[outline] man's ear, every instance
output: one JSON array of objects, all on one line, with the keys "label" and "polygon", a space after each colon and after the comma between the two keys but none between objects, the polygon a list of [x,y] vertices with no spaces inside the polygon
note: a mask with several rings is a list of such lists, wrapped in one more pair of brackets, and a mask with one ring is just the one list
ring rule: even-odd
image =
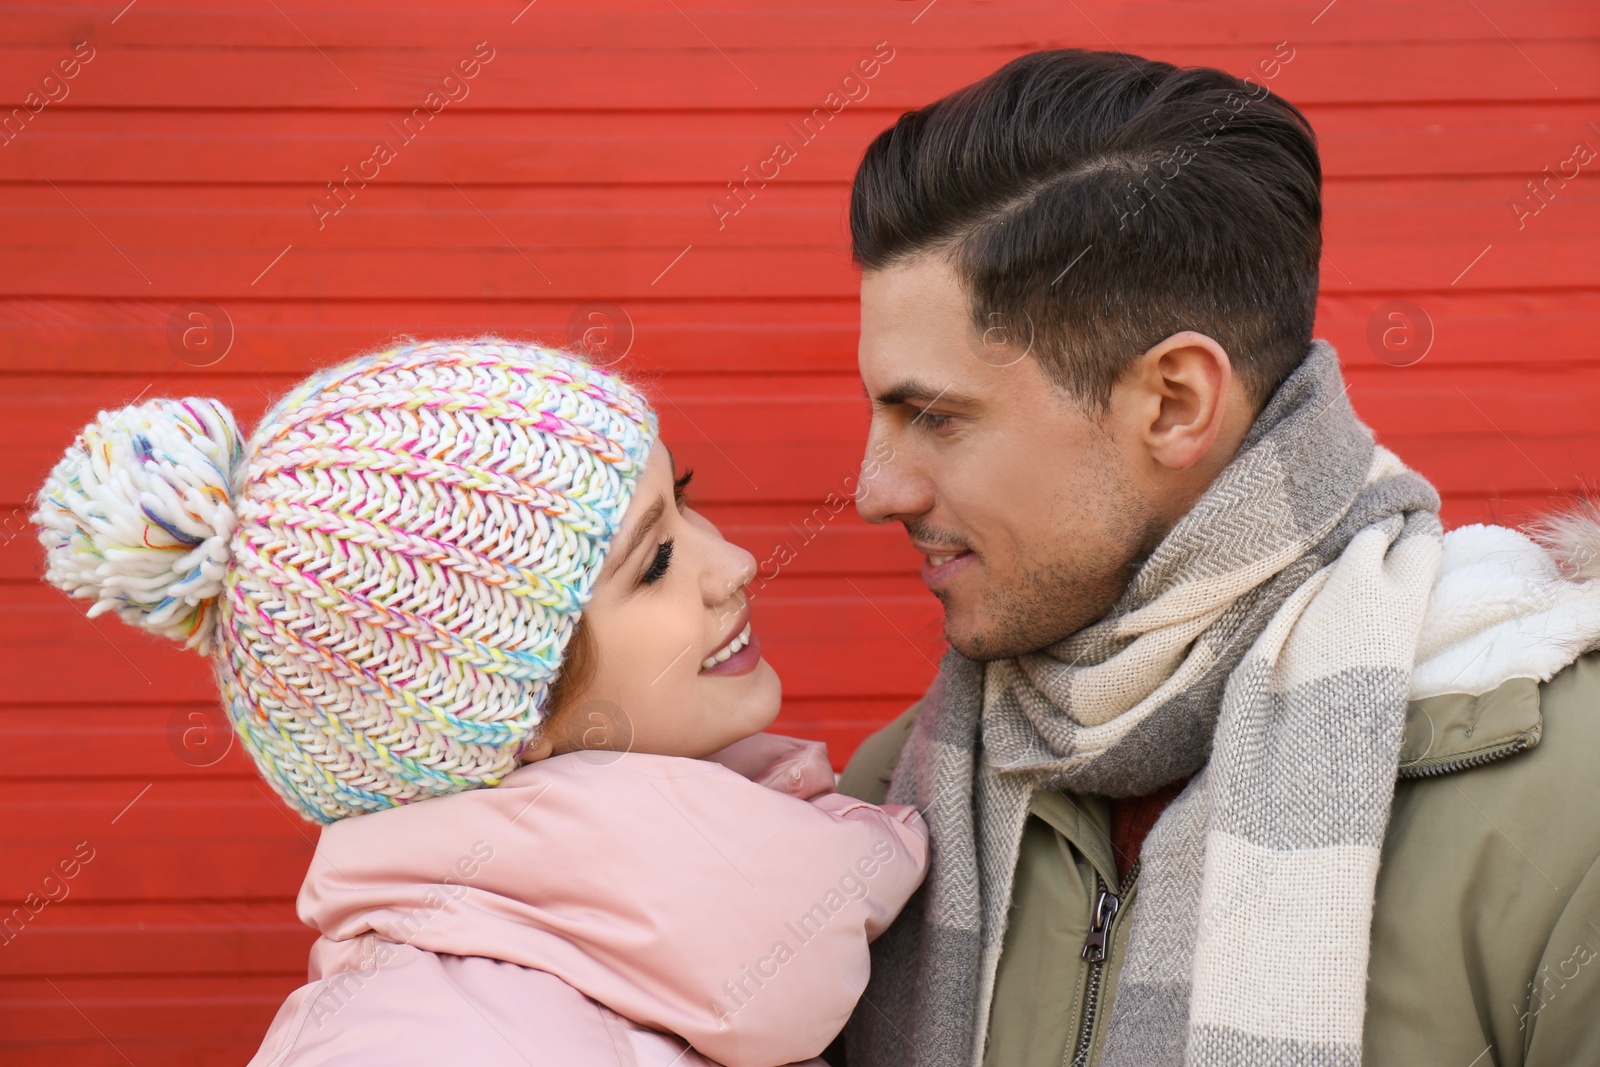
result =
[{"label": "man's ear", "polygon": [[1208,455],[1230,421],[1238,422],[1237,408],[1245,402],[1228,354],[1216,340],[1195,331],[1181,331],[1159,342],[1137,359],[1115,386],[1127,416],[1135,421],[1129,429],[1138,436],[1146,454],[1161,467],[1176,471],[1188,470]]}]

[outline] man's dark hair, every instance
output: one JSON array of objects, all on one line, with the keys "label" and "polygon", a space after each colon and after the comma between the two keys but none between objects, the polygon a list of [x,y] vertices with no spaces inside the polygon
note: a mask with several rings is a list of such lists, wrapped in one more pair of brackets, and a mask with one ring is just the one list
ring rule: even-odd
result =
[{"label": "man's dark hair", "polygon": [[854,260],[865,270],[883,269],[924,253],[947,254],[964,284],[979,331],[1003,323],[1018,346],[1030,340],[1048,378],[1101,410],[1128,363],[1161,340],[1185,329],[1205,333],[1224,346],[1252,399],[1262,403],[1308,353],[1314,320],[1321,245],[1321,169],[1312,128],[1298,109],[1262,86],[1210,68],[1187,68],[1118,53],[1055,49],[1021,56],[975,84],[901,117],[870,144],[854,179],[850,215]]}]

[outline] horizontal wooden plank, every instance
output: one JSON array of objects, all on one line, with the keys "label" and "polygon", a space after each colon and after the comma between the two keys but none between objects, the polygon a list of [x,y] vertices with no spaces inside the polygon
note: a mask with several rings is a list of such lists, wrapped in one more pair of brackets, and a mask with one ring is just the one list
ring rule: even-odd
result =
[{"label": "horizontal wooden plank", "polygon": [[572,345],[590,328],[602,329],[603,360],[623,373],[644,376],[685,371],[736,374],[824,371],[854,373],[858,315],[854,299],[790,301],[636,300],[618,303],[610,290],[599,289],[572,299],[511,301],[229,301],[202,311],[221,336],[230,331],[234,343],[223,351],[187,348],[182,333],[169,341],[169,324],[191,322],[175,301],[99,301],[76,299],[0,299],[0,374],[54,372],[119,372],[161,379],[158,388],[185,389],[182,379],[200,369],[222,376],[282,376],[286,382],[344,358],[382,349],[401,337],[434,338],[493,335],[558,346]]},{"label": "horizontal wooden plank", "polygon": [[[771,247],[848,250],[848,181],[836,171],[827,185],[781,181],[752,186],[744,210],[722,185],[627,187],[495,185],[466,190],[445,185],[372,185],[354,190],[344,211],[319,230],[308,202],[336,203],[322,187],[15,184],[0,209],[0,251],[25,257],[41,247],[102,252],[110,241],[121,247],[182,248],[197,251],[263,246],[282,236],[314,240],[316,247],[378,251],[429,249],[548,249],[682,248],[688,242],[747,249]],[[1507,240],[1553,228],[1568,236],[1600,237],[1600,191],[1591,182],[1551,180],[1544,204],[1526,190],[1543,163],[1559,164],[1575,134],[1526,131],[1539,148],[1522,153],[1529,179],[1500,174],[1443,180],[1414,178],[1337,184],[1324,197],[1325,233],[1331,248],[1349,241],[1406,241],[1447,235]],[[1485,130],[1461,131],[1462,139],[1480,143]],[[1501,165],[1514,154],[1491,148]],[[730,210],[719,214],[707,206],[715,200]]]},{"label": "horizontal wooden plank", "polygon": [[[214,1041],[181,1036],[141,1040],[120,1038],[114,1042],[93,1030],[76,1011],[71,1015],[51,1013],[52,1026],[42,1033],[77,1035],[71,1038],[52,1037],[8,1042],[0,1039],[0,1051],[9,1067],[126,1067],[130,1062],[138,1064],[158,1063],[168,1067],[229,1067],[246,1062],[256,1053],[261,1037],[247,1040],[242,1038]],[[195,1010],[182,1004],[162,1015],[161,1031],[166,1035],[186,1033],[185,1014]],[[269,1010],[257,1030],[263,1035],[273,1015]]]},{"label": "horizontal wooden plank", "polygon": [[[0,209],[0,249],[104,247],[107,237],[119,244],[202,248],[249,247],[297,235],[325,247],[381,249],[453,248],[557,248],[620,249],[643,246],[682,248],[685,243],[716,240],[719,246],[753,248],[768,245],[838,249],[848,244],[846,184],[775,181],[765,186],[753,183],[747,208],[722,218],[707,205],[716,198],[731,209],[740,206],[722,183],[633,187],[495,185],[479,187],[374,183],[353,190],[347,208],[319,230],[309,202],[338,206],[321,183],[290,186],[63,185],[13,185]],[[1484,180],[1483,199],[1504,194],[1507,182]],[[727,178],[737,178],[743,161],[735,156],[726,165]],[[1464,206],[1458,221],[1476,220],[1480,212]],[[107,236],[102,237],[83,221],[86,214]]]},{"label": "horizontal wooden plank", "polygon": [[[696,182],[717,186],[745,179],[743,169],[788,183],[837,179],[852,170],[868,140],[892,123],[898,111],[863,107],[820,116],[800,108],[753,115],[738,113],[517,114],[473,113],[442,115],[418,134],[400,127],[400,113],[94,111],[43,113],[2,145],[0,181],[87,181],[102,177],[112,165],[127,182],[166,182],[307,183],[326,196],[329,181],[358,192],[401,183],[455,183],[465,189],[504,183],[645,185]],[[285,201],[310,221],[310,191]],[[781,140],[794,154],[772,163],[775,147]],[[511,121],[523,135],[507,139],[502,130]],[[704,195],[687,201],[704,211]],[[393,158],[375,149],[387,144]],[[1524,134],[1509,133],[1513,145]]]},{"label": "horizontal wooden plank", "polygon": [[[606,291],[622,302],[654,296],[716,295],[735,299],[832,299],[849,297],[860,284],[845,249],[785,248],[735,249],[706,245],[592,251],[542,247],[396,249],[385,255],[379,270],[370,252],[288,241],[279,247],[182,249],[126,244],[77,249],[46,247],[0,261],[0,296],[43,298],[90,295],[107,298],[229,302],[259,296],[337,299],[552,299],[577,302]],[[1372,240],[1329,241],[1325,260],[1326,283],[1368,293],[1404,290],[1600,289],[1600,259],[1588,254],[1594,238],[1566,232],[1553,223],[1495,243],[1478,236],[1445,235],[1399,242]]]},{"label": "horizontal wooden plank", "polygon": [[257,773],[247,754],[234,738],[218,697],[191,703],[162,702],[154,706],[127,703],[108,696],[88,705],[0,707],[0,780],[47,779],[52,758],[68,745],[98,766],[115,766],[124,778],[151,780],[179,777],[247,778]]},{"label": "horizontal wooden plank", "polygon": [[0,1060],[8,1066],[126,1067],[129,1063],[178,1067],[217,1067],[244,1063],[254,1054],[284,998],[306,979],[303,964],[295,974],[252,976],[220,975],[159,977],[155,976],[0,978]]},{"label": "horizontal wooden plank", "polygon": [[149,974],[303,974],[315,933],[298,921],[291,899],[260,902],[168,901],[106,904],[77,899],[73,881],[55,883],[68,895],[45,905],[25,923],[11,906],[0,905],[0,921],[11,919],[4,950],[0,952],[0,977],[48,976],[52,978]]},{"label": "horizontal wooden plank", "polygon": [[[127,47],[104,35],[56,108],[194,107],[198,91],[211,108],[421,108],[427,100],[435,111],[542,109],[585,110],[636,109],[816,108],[875,51],[878,35],[814,48],[745,47],[737,39],[668,51],[533,48],[483,30],[454,34],[448,45],[399,49],[362,47],[222,48]],[[1277,68],[1271,87],[1290,99],[1317,104],[1449,100],[1584,100],[1600,96],[1600,40],[1578,39],[1443,41],[1306,42],[1302,36],[1291,61]],[[909,27],[888,37],[879,58],[891,57],[868,85],[881,106],[911,108],[967,84],[1031,48],[1014,45],[941,47],[916,44]],[[60,45],[0,45],[0,101],[6,111],[19,106],[66,54]],[[1247,74],[1275,56],[1272,47],[1231,44],[1165,45],[1146,54],[1183,66],[1204,65]],[[1106,41],[1086,20],[1064,13],[1045,17],[1061,45],[1101,49]],[[479,55],[493,55],[471,80],[455,83],[456,103],[443,102],[444,82],[482,39],[491,43]]]},{"label": "horizontal wooden plank", "polygon": [[[119,977],[90,977],[66,978],[57,985],[74,1000],[82,1003],[141,1002],[153,1005],[187,1001],[203,1001],[214,997],[219,1001],[254,1001],[275,998],[274,1005],[295,986],[305,982],[306,969],[303,962],[290,974],[217,974],[209,976],[128,975]],[[21,1004],[43,1009],[49,997],[60,1003],[60,997],[38,978],[0,977],[0,1006],[12,1011]],[[0,1037],[10,1037],[15,1031],[13,1026],[0,1026]],[[290,985],[285,989],[284,980],[290,979]]]},{"label": "horizontal wooden plank", "polygon": [[[207,375],[292,379],[341,358],[380,349],[396,336],[452,337],[494,334],[561,345],[569,343],[574,318],[586,323],[578,300],[483,301],[229,300],[218,305],[231,328],[234,343],[215,364],[215,350],[188,351],[180,343],[169,347],[167,328],[181,306],[178,301],[0,298],[0,375],[92,372],[143,376],[137,386],[170,392],[205,387],[194,375],[202,368]],[[855,373],[858,315],[854,298],[792,301],[697,298],[616,301],[602,289],[582,299],[615,304],[599,311],[616,345],[633,338],[616,369],[653,380],[659,373],[665,394],[673,397],[682,375],[701,374],[752,376],[799,372]],[[1498,365],[1517,369],[1532,359],[1555,365],[1584,363],[1600,326],[1600,291],[1480,292],[1448,288],[1382,293],[1354,292],[1328,267],[1319,309],[1319,333],[1336,343],[1347,366],[1381,365],[1366,341],[1367,321],[1384,300],[1402,296],[1421,302],[1436,332],[1427,365]]]},{"label": "horizontal wooden plank", "polygon": [[[0,1056],[8,1066],[21,1063],[126,1064],[242,1064],[254,1053],[279,1006],[290,992],[306,980],[303,964],[295,975],[121,976],[114,977],[0,978]],[[61,1059],[32,1058],[45,1049]],[[111,1054],[113,1060],[94,1058],[100,1052]],[[211,1058],[226,1051],[232,1059]]]},{"label": "horizontal wooden plank", "polygon": [[1506,493],[1487,495],[1461,495],[1445,494],[1441,514],[1448,529],[1476,523],[1521,527],[1570,506],[1573,498],[1571,494],[1555,494],[1546,489],[1543,493],[1520,494]]},{"label": "horizontal wooden plank", "polygon": [[1427,359],[1408,368],[1366,364],[1348,368],[1349,395],[1358,412],[1384,435],[1427,437],[1442,435],[1497,435],[1503,430],[1521,439],[1562,438],[1592,428],[1600,430],[1585,413],[1600,405],[1600,365],[1564,367],[1528,363],[1515,370],[1465,368],[1431,364]]},{"label": "horizontal wooden plank", "polygon": [[[724,183],[744,181],[744,167],[773,180],[765,192],[796,182],[847,180],[868,140],[892,123],[902,108],[878,107],[876,96],[823,120],[805,107],[748,112],[553,112],[443,114],[412,140],[404,140],[394,129],[398,113],[351,111],[46,110],[2,144],[0,181],[100,182],[115,173],[121,182],[303,184],[326,196],[325,183],[350,180],[360,202],[385,187],[423,183],[469,189],[514,183],[637,186],[698,183],[726,192]],[[1542,166],[1560,164],[1580,140],[1597,147],[1587,103],[1553,101],[1487,104],[1464,110],[1444,102],[1425,106],[1384,103],[1321,106],[1299,99],[1317,131],[1326,177],[1331,181],[1401,175],[1538,174]],[[311,189],[280,201],[310,220]],[[377,168],[369,162],[379,141],[389,144],[395,156]],[[780,140],[794,155],[769,163]],[[685,201],[696,210],[705,210],[705,194]],[[504,137],[506,123],[514,123],[520,136]],[[350,212],[328,226],[345,226]]]},{"label": "horizontal wooden plank", "polygon": [[308,37],[322,47],[413,47],[417,42],[457,39],[472,31],[497,31],[548,47],[677,50],[704,47],[705,38],[746,47],[819,47],[902,29],[924,45],[1042,48],[1056,46],[1066,31],[1092,22],[1126,50],[1185,44],[1273,43],[1292,32],[1320,42],[1373,42],[1422,37],[1432,40],[1500,40],[1498,25],[1519,41],[1590,36],[1598,31],[1593,7],[1579,0],[1525,3],[1485,0],[1480,5],[1491,19],[1451,1],[1361,5],[1319,22],[1308,36],[1306,16],[1269,0],[1228,3],[1229,18],[1219,18],[1212,5],[1084,0],[1068,10],[1053,2],[978,4],[947,0],[911,25],[924,5],[907,2],[868,10],[839,1],[809,5],[807,10],[708,10],[702,5],[683,7],[688,17],[640,0],[613,0],[591,4],[545,0],[512,24],[506,3],[416,4],[385,8],[344,2],[333,10],[310,3],[280,3],[283,15],[267,9],[196,10],[183,0],[143,0],[139,19],[125,18],[110,27],[115,5],[105,6],[102,19],[81,8],[60,10],[9,4],[0,25],[0,44],[69,43],[97,31],[122,46],[158,46],[303,48]]},{"label": "horizontal wooden plank", "polygon": [[[177,900],[204,896],[260,900],[290,900],[298,890],[313,852],[313,845],[286,826],[272,836],[252,835],[233,838],[223,832],[202,837],[187,827],[176,833],[150,834],[141,840],[101,841],[95,863],[85,868],[73,886],[85,899],[124,900]],[[72,845],[7,841],[5,849],[10,867],[3,873],[4,896],[13,902],[7,912],[29,893],[43,893],[44,880]],[[102,807],[91,812],[68,807],[53,813],[29,810],[28,817],[47,818],[63,839],[79,832],[78,841],[92,840],[92,832],[83,825],[108,818]],[[209,805],[166,805],[161,808],[175,820],[198,820],[208,808],[249,816],[252,805],[215,802]],[[267,802],[263,799],[253,806],[263,809]]]},{"label": "horizontal wooden plank", "polygon": [[[101,863],[107,848],[114,850],[131,844],[177,840],[224,840],[230,837],[274,839],[286,836],[311,847],[321,828],[308,822],[283,818],[289,812],[265,784],[252,777],[169,779],[153,785],[119,768],[91,781],[53,783],[0,781],[0,803],[14,813],[0,827],[0,840],[52,849],[58,854],[36,872],[11,871],[13,881],[23,884],[49,873],[57,859],[65,859],[86,839],[93,856],[81,862],[82,871],[74,885],[79,889],[97,884],[103,870],[116,865]],[[214,898],[259,899],[275,895],[259,893],[213,893]],[[122,899],[101,893],[85,892],[85,898]],[[179,811],[193,814],[177,823],[169,817]],[[18,899],[20,894],[7,891],[0,899]]]},{"label": "horizontal wooden plank", "polygon": [[1444,492],[1485,494],[1492,497],[1507,494],[1544,494],[1563,496],[1581,493],[1600,482],[1600,443],[1593,437],[1509,441],[1499,435],[1459,437],[1449,435],[1409,436],[1390,433],[1379,438]]},{"label": "horizontal wooden plank", "polygon": [[[609,252],[564,249],[503,247],[464,252],[442,249],[395,250],[376,271],[370,252],[294,244],[290,238],[282,246],[194,251],[126,244],[91,250],[41,248],[31,256],[31,268],[9,258],[0,262],[0,295],[51,297],[67,294],[186,300],[222,300],[285,295],[354,298],[401,297],[582,300],[607,290],[623,301],[656,295],[713,294],[737,298],[839,298],[853,293],[858,282],[845,253],[810,249],[634,248]],[[1435,253],[1444,264],[1471,257],[1470,242],[1457,241]],[[1569,253],[1558,236],[1546,251],[1564,261]],[[1581,269],[1575,284],[1584,284],[1589,270]],[[1431,274],[1411,285],[1431,282]],[[1413,258],[1424,261],[1426,249]]]},{"label": "horizontal wooden plank", "polygon": [[[254,1054],[282,1003],[304,980],[298,980],[282,977],[271,979],[271,991],[249,996],[234,996],[224,993],[170,1000],[135,999],[131,996],[112,996],[90,1000],[70,991],[78,984],[69,977],[21,979],[28,991],[24,999],[0,1000],[0,1058],[9,1067],[21,1065],[100,1065],[124,1067],[128,1064],[193,1065],[245,1064]],[[202,981],[217,982],[223,979],[211,977]]]},{"label": "horizontal wooden plank", "polygon": [[[259,930],[228,924],[213,929],[148,926],[111,932],[65,928],[36,931],[30,927],[0,954],[0,975],[63,977],[106,974],[213,974],[223,970],[245,973],[291,973],[304,966],[314,934],[298,925]],[[286,903],[282,909],[291,920],[294,912]]]}]

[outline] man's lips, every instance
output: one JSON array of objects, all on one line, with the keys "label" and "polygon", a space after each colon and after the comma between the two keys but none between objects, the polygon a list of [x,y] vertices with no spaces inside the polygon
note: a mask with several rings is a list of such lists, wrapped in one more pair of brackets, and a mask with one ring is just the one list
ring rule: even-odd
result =
[{"label": "man's lips", "polygon": [[933,546],[913,542],[913,547],[924,556],[922,576],[930,589],[937,591],[950,581],[973,560],[974,554],[970,549],[945,545]]},{"label": "man's lips", "polygon": [[950,561],[962,555],[970,554],[971,550],[965,546],[935,545],[924,543],[913,539],[911,543],[914,550],[931,560],[941,563]]}]

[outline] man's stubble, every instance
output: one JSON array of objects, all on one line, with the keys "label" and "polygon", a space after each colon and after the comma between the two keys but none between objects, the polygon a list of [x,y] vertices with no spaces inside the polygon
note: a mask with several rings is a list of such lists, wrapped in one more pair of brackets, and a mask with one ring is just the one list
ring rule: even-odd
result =
[{"label": "man's stubble", "polygon": [[[961,654],[978,661],[1002,660],[1049,648],[1105,616],[1167,532],[1133,470],[1108,446],[1090,458],[1095,474],[1075,500],[1057,502],[1067,534],[1021,557],[1017,574],[1002,587],[988,588],[983,621],[975,632],[952,634],[947,617],[946,638]],[[1084,534],[1096,535],[1096,548],[1084,548]]]}]

